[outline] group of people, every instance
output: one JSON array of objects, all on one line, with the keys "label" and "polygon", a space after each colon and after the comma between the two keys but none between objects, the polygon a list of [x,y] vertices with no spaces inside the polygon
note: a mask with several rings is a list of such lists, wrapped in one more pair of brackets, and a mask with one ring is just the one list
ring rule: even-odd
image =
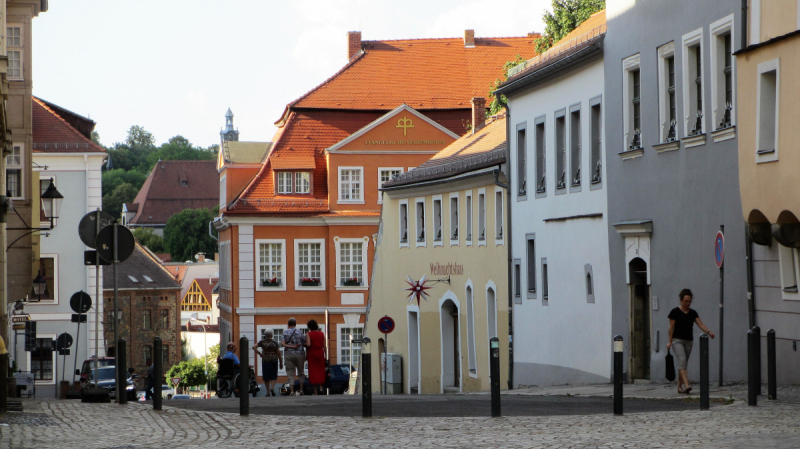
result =
[{"label": "group of people", "polygon": [[[285,369],[292,395],[302,395],[305,381],[305,363],[308,362],[308,374],[309,382],[312,386],[314,395],[321,393],[325,383],[325,363],[327,358],[325,348],[325,336],[314,319],[307,322],[308,335],[296,327],[297,323],[295,318],[289,318],[288,327],[284,332],[279,341],[275,341],[273,332],[269,330],[265,331],[261,340],[252,347],[262,359],[262,375],[264,382],[268,387],[267,394],[275,396],[274,386],[277,380],[279,367]],[[295,378],[299,378],[299,383],[295,386]],[[284,349],[285,354],[281,355],[280,348]]]}]

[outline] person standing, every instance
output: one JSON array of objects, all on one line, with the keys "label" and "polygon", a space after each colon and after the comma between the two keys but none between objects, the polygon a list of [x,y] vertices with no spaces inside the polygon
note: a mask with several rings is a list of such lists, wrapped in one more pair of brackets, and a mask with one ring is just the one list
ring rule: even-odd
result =
[{"label": "person standing", "polygon": [[672,348],[674,352],[678,367],[678,384],[677,389],[679,393],[690,393],[692,389],[689,385],[687,367],[693,344],[693,325],[696,323],[701,330],[709,335],[713,339],[716,335],[708,329],[702,321],[696,311],[690,308],[693,296],[691,290],[687,289],[683,289],[679,294],[680,306],[675,308],[669,313],[668,317],[670,321],[668,349]]},{"label": "person standing", "polygon": [[147,359],[146,363],[148,366],[146,377],[147,379],[147,385],[145,391],[145,400],[151,400],[154,393],[155,395],[154,386],[154,364],[151,359]]},{"label": "person standing", "polygon": [[279,366],[283,369],[283,359],[280,352],[280,348],[277,342],[273,339],[274,335],[272,330],[266,330],[261,341],[252,347],[262,359],[262,377],[267,388],[267,396],[276,396],[274,389],[277,378]]},{"label": "person standing", "polygon": [[314,391],[313,395],[318,395],[318,389],[321,391],[325,382],[325,363],[326,357],[324,344],[325,336],[323,332],[319,330],[319,327],[316,321],[312,319],[307,324],[309,330],[305,344],[307,348],[307,356],[309,376],[309,381],[312,385]]},{"label": "person standing", "polygon": [[292,317],[288,321],[288,328],[284,332],[280,344],[284,349],[284,360],[286,372],[291,390],[291,394],[295,394],[295,389],[294,378],[299,376],[299,389],[296,394],[303,395],[303,386],[305,379],[304,367],[305,363],[305,354],[304,349],[306,338],[301,330],[296,329],[296,319]]}]

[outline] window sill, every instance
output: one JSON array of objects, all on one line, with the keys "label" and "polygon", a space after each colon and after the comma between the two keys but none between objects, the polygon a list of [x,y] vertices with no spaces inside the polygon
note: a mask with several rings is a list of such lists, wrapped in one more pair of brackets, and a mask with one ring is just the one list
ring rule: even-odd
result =
[{"label": "window sill", "polygon": [[324,285],[314,286],[303,286],[297,285],[299,286],[295,286],[295,291],[325,291],[326,289]]},{"label": "window sill", "polygon": [[736,126],[730,126],[730,127],[722,129],[717,130],[711,133],[712,138],[715,143],[733,139],[736,137]]},{"label": "window sill", "polygon": [[335,287],[337,291],[338,290],[360,291],[368,291],[370,287],[366,286],[340,286],[338,285]]},{"label": "window sill", "polygon": [[366,203],[362,200],[339,200],[338,199],[337,204],[364,204]]},{"label": "window sill", "polygon": [[417,241],[416,243],[416,247],[427,247],[427,245],[426,241]]},{"label": "window sill", "polygon": [[704,145],[706,144],[706,133],[698,135],[684,137],[681,141],[686,149]]},{"label": "window sill", "polygon": [[450,246],[459,246],[459,240],[450,240]]},{"label": "window sill", "polygon": [[465,246],[473,246],[473,244],[472,240],[468,240],[465,242]]},{"label": "window sill", "polygon": [[478,377],[477,371],[475,370],[470,370],[469,373],[469,377],[472,378],[477,379]]},{"label": "window sill", "polygon": [[276,292],[280,291],[281,292],[286,291],[286,287],[282,285],[283,286],[272,287],[258,286],[257,285],[255,290],[259,292]]},{"label": "window sill", "polygon": [[778,161],[778,155],[775,149],[769,150],[761,150],[756,152],[756,163],[762,163],[773,162]]},{"label": "window sill", "polygon": [[495,246],[500,246],[504,245],[504,239],[495,239]]},{"label": "window sill", "polygon": [[410,246],[409,242],[405,241],[407,242],[400,242],[399,245],[400,248],[409,248]]},{"label": "window sill", "polygon": [[486,246],[487,244],[485,240],[479,240],[478,242],[478,246]]},{"label": "window sill", "polygon": [[529,291],[531,290],[527,291],[527,299],[537,299],[537,296],[535,291]]},{"label": "window sill", "polygon": [[433,245],[435,247],[442,247],[443,245],[443,241],[441,240],[434,240]]},{"label": "window sill", "polygon": [[658,154],[679,150],[680,146],[680,141],[676,141],[661,143],[652,146],[657,153]]},{"label": "window sill", "polygon": [[635,149],[626,150],[619,153],[617,154],[619,154],[623,161],[632,159],[643,156],[643,147],[639,147]]}]

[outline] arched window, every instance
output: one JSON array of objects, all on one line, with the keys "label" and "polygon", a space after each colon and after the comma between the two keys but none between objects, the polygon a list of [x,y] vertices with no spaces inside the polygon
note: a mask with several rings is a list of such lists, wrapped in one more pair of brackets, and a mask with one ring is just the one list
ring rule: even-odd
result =
[{"label": "arched window", "polygon": [[471,286],[467,285],[466,290],[467,325],[468,335],[468,356],[469,370],[471,374],[477,374],[477,369],[475,343],[474,311],[473,291]]}]

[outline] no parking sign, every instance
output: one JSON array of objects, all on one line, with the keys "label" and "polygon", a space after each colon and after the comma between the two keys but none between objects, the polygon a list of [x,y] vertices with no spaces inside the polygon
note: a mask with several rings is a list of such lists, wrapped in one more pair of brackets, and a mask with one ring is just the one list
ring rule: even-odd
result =
[{"label": "no parking sign", "polygon": [[722,231],[718,231],[715,237],[715,261],[718,268],[722,267],[724,260],[724,235]]}]

